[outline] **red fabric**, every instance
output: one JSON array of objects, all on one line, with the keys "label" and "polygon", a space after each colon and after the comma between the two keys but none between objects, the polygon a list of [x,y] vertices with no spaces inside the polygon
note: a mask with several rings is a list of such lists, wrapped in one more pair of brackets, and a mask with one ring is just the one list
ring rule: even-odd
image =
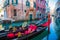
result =
[{"label": "red fabric", "polygon": [[47,27],[48,25],[49,27],[51,22],[50,15],[49,13],[48,16],[48,21],[41,25]]},{"label": "red fabric", "polygon": [[36,30],[37,26],[36,25],[32,25],[32,23],[29,28],[30,29],[32,30],[30,31]]},{"label": "red fabric", "polygon": [[38,26],[34,25],[31,24],[28,29],[28,30],[25,31],[25,34],[28,34],[32,31],[34,31],[38,28],[36,27]]},{"label": "red fabric", "polygon": [[29,34],[28,29],[27,31],[26,29],[25,34]]},{"label": "red fabric", "polygon": [[14,34],[12,33],[10,33],[6,36],[9,38],[14,38]]},{"label": "red fabric", "polygon": [[43,24],[42,25],[42,26],[46,27],[50,25],[51,20],[49,20]]},{"label": "red fabric", "polygon": [[15,35],[17,38],[18,34],[18,33],[16,33]]}]

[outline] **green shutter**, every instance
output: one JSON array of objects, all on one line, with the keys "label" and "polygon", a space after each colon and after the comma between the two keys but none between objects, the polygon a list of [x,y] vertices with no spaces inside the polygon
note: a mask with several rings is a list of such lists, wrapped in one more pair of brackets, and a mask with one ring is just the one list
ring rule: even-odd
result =
[{"label": "green shutter", "polygon": [[7,5],[8,3],[8,6],[10,2],[9,1],[9,0],[8,1]]},{"label": "green shutter", "polygon": [[26,6],[30,7],[30,2],[27,0],[26,2]]},{"label": "green shutter", "polygon": [[8,1],[10,0],[6,0],[4,3],[4,7],[8,6],[10,2]]},{"label": "green shutter", "polygon": [[36,8],[36,2],[34,2],[34,8]]},{"label": "green shutter", "polygon": [[30,14],[29,17],[30,17],[30,21],[32,21],[32,14]]},{"label": "green shutter", "polygon": [[12,0],[12,3],[15,7],[18,3],[18,0],[15,0],[15,3],[14,0]]}]

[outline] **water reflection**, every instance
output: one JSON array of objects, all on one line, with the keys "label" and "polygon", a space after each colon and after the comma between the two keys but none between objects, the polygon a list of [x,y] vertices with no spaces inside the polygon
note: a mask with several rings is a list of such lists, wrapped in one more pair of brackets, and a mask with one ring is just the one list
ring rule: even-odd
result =
[{"label": "water reflection", "polygon": [[60,40],[60,23],[59,22],[60,20],[56,19],[55,22],[55,27],[54,28],[57,35],[57,40]]},{"label": "water reflection", "polygon": [[45,40],[60,40],[60,27],[59,20],[54,18],[55,17],[52,17],[52,21],[50,25],[50,31],[49,35],[48,35],[44,38],[42,39]]},{"label": "water reflection", "polygon": [[54,18],[55,17],[52,17],[52,21],[50,25],[50,34],[48,36],[48,40],[60,40],[60,27],[59,20]]}]

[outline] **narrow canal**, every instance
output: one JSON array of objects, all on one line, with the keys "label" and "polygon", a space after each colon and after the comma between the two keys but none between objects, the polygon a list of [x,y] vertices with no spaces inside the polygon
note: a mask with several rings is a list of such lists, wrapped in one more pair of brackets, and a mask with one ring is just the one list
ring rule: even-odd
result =
[{"label": "narrow canal", "polygon": [[47,30],[46,30],[41,34],[32,39],[33,40],[60,40],[60,26],[58,21],[58,25],[57,23],[58,19],[56,20],[53,16],[52,19],[50,26],[50,31],[49,35]]},{"label": "narrow canal", "polygon": [[59,21],[57,25],[58,18],[57,20],[53,17],[52,16],[52,21],[50,25],[50,31],[49,35],[45,36],[42,40],[60,40],[60,28]]}]

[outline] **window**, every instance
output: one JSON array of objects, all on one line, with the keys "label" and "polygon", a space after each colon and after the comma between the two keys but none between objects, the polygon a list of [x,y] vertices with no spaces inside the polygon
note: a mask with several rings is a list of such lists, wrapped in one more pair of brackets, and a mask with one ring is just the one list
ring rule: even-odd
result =
[{"label": "window", "polygon": [[38,0],[38,3],[40,3],[40,0]]},{"label": "window", "polygon": [[30,14],[30,21],[32,21],[32,14]]},{"label": "window", "polygon": [[3,15],[0,16],[3,17]]},{"label": "window", "polygon": [[9,5],[9,0],[7,0],[7,5]]},{"label": "window", "polygon": [[43,9],[43,11],[46,11],[46,9]]},{"label": "window", "polygon": [[36,18],[39,18],[40,17],[40,13],[41,12],[37,11],[36,16]]},{"label": "window", "polygon": [[30,7],[30,2],[27,0],[26,2],[26,6]]},{"label": "window", "polygon": [[14,6],[18,4],[18,0],[12,0],[12,3]]},{"label": "window", "polygon": [[39,11],[39,6],[38,9]]},{"label": "window", "polygon": [[39,10],[42,8],[38,7],[38,11]]},{"label": "window", "polygon": [[34,8],[36,8],[36,2],[34,2]]},{"label": "window", "polygon": [[37,15],[39,19],[39,14],[37,14]]},{"label": "window", "polygon": [[40,15],[41,17],[41,14]]},{"label": "window", "polygon": [[39,0],[42,1],[44,0]]},{"label": "window", "polygon": [[26,13],[26,10],[25,11]]},{"label": "window", "polygon": [[9,3],[9,0],[6,0],[4,4],[4,6],[5,8],[8,4],[9,6],[10,1]]},{"label": "window", "polygon": [[14,11],[14,16],[17,16],[17,13],[15,8]]}]

